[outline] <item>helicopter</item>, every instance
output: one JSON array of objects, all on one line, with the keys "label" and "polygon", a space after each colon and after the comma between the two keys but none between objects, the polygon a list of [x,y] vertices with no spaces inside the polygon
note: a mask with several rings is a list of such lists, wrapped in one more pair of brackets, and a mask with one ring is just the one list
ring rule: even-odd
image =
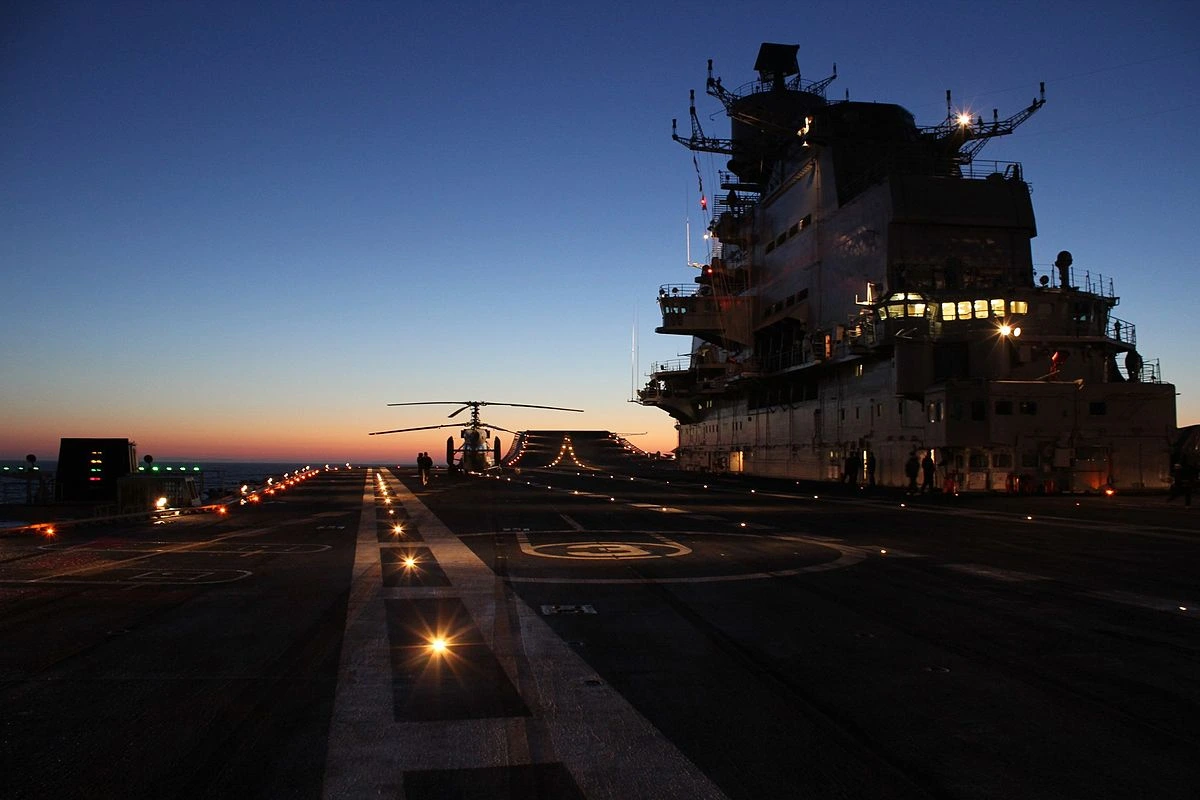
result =
[{"label": "helicopter", "polygon": [[[480,472],[499,467],[501,460],[501,448],[499,436],[495,438],[489,453],[488,439],[493,436],[489,428],[515,434],[517,432],[481,421],[479,408],[490,405],[555,410],[583,413],[581,409],[527,404],[501,403],[486,401],[418,401],[420,402],[389,403],[388,406],[434,405],[457,405],[461,407],[449,414],[447,418],[453,418],[469,408],[471,412],[470,420],[460,432],[462,446],[455,448],[453,436],[446,438],[446,464],[452,469],[457,468],[470,472]],[[461,422],[372,432],[367,435],[381,435],[459,426]],[[456,466],[455,453],[462,455]]]}]

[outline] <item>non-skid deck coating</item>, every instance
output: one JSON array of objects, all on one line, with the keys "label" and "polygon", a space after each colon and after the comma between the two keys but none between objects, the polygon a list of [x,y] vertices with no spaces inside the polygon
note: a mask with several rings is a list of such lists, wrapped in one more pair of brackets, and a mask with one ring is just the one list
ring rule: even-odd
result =
[{"label": "non-skid deck coating", "polygon": [[[323,794],[326,798],[394,796],[398,785],[420,797],[485,797],[499,786],[507,786],[511,797],[590,798],[676,797],[721,798],[725,795],[560,640],[512,590],[392,475],[369,472],[364,490],[353,583],[332,722]],[[398,514],[385,513],[398,502],[449,586],[384,586],[397,556],[382,556],[381,544]],[[614,775],[606,748],[638,750],[637,766]],[[428,648],[428,634],[446,633],[452,642],[446,655],[433,655]],[[411,553],[408,537],[396,537],[394,549]],[[524,657],[526,643],[542,655],[534,662]],[[384,486],[393,503],[381,502]]]},{"label": "non-skid deck coating", "polygon": [[[1155,498],[920,497],[657,472],[536,471],[485,478],[439,476],[426,488],[404,473],[332,470],[266,504],[235,509],[228,516],[184,515],[165,524],[114,524],[0,541],[0,746],[13,765],[2,780],[4,799],[96,797],[381,797],[728,798],[1128,798],[1193,800],[1200,795],[1200,699],[1195,682],[1199,555],[1195,511]],[[445,627],[450,649],[434,660],[424,639]],[[237,581],[205,582],[205,577],[237,573]]]}]

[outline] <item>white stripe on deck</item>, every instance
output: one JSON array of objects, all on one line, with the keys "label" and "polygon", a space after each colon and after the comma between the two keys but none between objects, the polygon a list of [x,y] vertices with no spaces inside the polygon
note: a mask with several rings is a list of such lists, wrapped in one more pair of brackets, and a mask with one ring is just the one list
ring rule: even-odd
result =
[{"label": "white stripe on deck", "polygon": [[[387,797],[403,799],[403,773],[412,771],[530,764],[532,750],[544,763],[561,762],[589,800],[647,797],[721,800],[725,795],[658,730],[603,681],[527,604],[511,594],[520,630],[511,630],[507,605],[497,614],[498,601],[504,604],[508,586],[403,486],[389,476],[386,484],[403,506],[452,586],[452,593],[445,587],[383,588],[377,536],[373,470],[367,477],[327,755],[323,798]],[[533,717],[398,723],[393,717],[392,678],[384,598],[460,597]]]}]

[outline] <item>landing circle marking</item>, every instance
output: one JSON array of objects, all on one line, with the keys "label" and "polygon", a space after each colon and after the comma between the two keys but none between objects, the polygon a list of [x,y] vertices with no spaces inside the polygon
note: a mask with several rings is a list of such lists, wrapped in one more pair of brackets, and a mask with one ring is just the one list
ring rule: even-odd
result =
[{"label": "landing circle marking", "polygon": [[[759,534],[733,533],[736,538],[764,539],[808,545],[837,552],[837,557],[831,560],[806,566],[775,570],[730,574],[670,577],[662,576],[651,578],[590,578],[577,576],[549,577],[524,577],[511,574],[505,575],[504,580],[509,583],[628,584],[711,583],[786,577],[845,568],[862,562],[867,557],[863,549],[818,537],[792,534],[777,534],[766,536]],[[516,537],[522,553],[542,557],[597,562],[606,558],[611,560],[620,559],[620,553],[645,548],[652,551],[650,555],[630,555],[625,558],[660,558],[689,554],[692,550],[656,532],[643,531],[639,533],[659,539],[656,543],[641,542],[631,543],[607,542],[566,542],[544,545],[533,545],[525,533],[518,533]],[[727,532],[704,531],[686,531],[685,536],[730,536]],[[560,552],[534,552],[548,548],[557,548]],[[577,534],[577,531],[545,532],[541,533]],[[620,548],[614,551],[605,551],[606,548]],[[678,548],[687,552],[670,552]],[[593,548],[588,550],[571,548]]]},{"label": "landing circle marking", "polygon": [[658,542],[593,542],[585,543],[571,542],[535,545],[523,540],[520,544],[522,552],[529,555],[547,558],[579,560],[607,559],[612,560],[647,559],[674,557],[690,554],[692,550],[684,545],[670,541]]}]

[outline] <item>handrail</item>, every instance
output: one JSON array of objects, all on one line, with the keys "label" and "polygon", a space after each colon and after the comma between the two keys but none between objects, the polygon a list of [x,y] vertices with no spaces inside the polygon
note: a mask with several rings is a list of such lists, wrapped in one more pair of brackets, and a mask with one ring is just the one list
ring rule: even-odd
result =
[{"label": "handrail", "polygon": [[711,287],[694,284],[665,284],[660,286],[659,291],[659,299],[665,298],[688,297],[695,296],[700,293],[701,288],[709,289],[711,292]]},{"label": "handrail", "polygon": [[[1069,268],[1068,286],[1063,286],[1059,270],[1055,268],[1040,270],[1035,267],[1033,271],[1034,284],[1042,288],[1075,289],[1110,299],[1116,299],[1113,277],[1105,277],[1102,273],[1097,273],[1093,276],[1089,270],[1084,270],[1081,274],[1073,268]],[[1044,278],[1046,283],[1041,283]]]}]

